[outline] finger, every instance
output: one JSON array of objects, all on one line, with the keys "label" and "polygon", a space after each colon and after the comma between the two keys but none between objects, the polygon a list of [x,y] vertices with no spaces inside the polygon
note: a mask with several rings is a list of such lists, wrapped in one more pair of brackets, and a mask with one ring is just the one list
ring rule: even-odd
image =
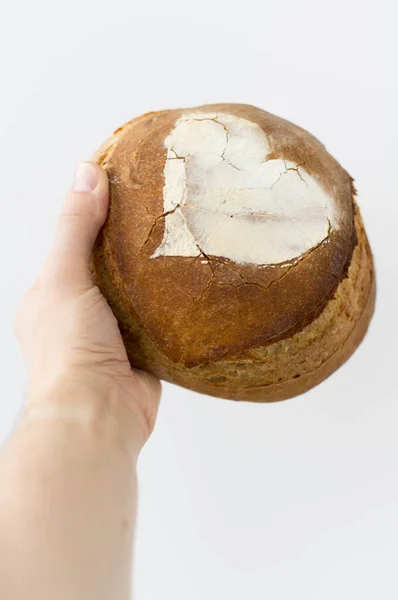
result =
[{"label": "finger", "polygon": [[153,396],[154,399],[157,400],[157,405],[159,402],[161,391],[161,382],[158,377],[147,371],[139,368],[134,368],[133,370],[139,377],[144,388],[146,392]]},{"label": "finger", "polygon": [[137,376],[140,384],[142,393],[139,396],[145,400],[142,404],[142,409],[146,425],[146,438],[148,438],[152,432],[154,428],[157,416],[162,388],[161,381],[152,374],[147,371],[136,368],[133,369]]},{"label": "finger", "polygon": [[73,186],[65,202],[60,214],[53,248],[43,270],[41,278],[60,284],[81,286],[91,283],[90,260],[95,240],[106,218],[109,204],[108,191],[108,180],[106,174],[99,165],[89,162],[85,162],[80,164],[76,171]]}]

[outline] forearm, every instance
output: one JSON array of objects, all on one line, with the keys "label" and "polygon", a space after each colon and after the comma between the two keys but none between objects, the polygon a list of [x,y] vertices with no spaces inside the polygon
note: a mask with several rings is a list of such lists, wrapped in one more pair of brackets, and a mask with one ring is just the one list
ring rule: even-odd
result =
[{"label": "forearm", "polygon": [[125,411],[116,398],[109,406],[107,399],[90,398],[85,390],[85,400],[58,403],[49,398],[37,403],[24,411],[16,428],[0,457],[0,591],[0,597],[10,600],[55,600],[125,600],[129,599],[132,544],[136,505],[135,449],[126,442],[126,419],[121,419],[118,410]]}]

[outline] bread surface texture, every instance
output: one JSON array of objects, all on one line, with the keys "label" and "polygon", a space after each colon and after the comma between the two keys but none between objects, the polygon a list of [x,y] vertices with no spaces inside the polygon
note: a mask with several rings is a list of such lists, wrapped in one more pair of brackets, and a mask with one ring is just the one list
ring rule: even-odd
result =
[{"label": "bread surface texture", "polygon": [[92,263],[95,280],[116,314],[131,365],[149,370],[164,380],[207,394],[236,400],[275,401],[301,394],[328,377],[352,354],[366,333],[374,309],[375,281],[372,255],[355,198],[353,180],[317,139],[301,128],[252,106],[232,104],[222,104],[152,113],[136,118],[118,129],[93,157],[108,173],[110,185],[110,208],[108,218],[95,246]]}]

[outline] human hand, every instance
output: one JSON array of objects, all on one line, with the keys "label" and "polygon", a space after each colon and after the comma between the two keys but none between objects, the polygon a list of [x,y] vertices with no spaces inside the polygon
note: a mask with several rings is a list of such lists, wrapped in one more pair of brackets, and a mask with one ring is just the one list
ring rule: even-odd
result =
[{"label": "human hand", "polygon": [[73,187],[67,198],[60,215],[54,245],[41,273],[21,304],[15,319],[15,328],[28,369],[29,377],[28,406],[51,403],[53,411],[65,411],[65,401],[69,411],[79,413],[84,398],[95,398],[94,405],[103,410],[104,407],[126,425],[131,423],[133,435],[139,438],[140,447],[146,441],[154,426],[161,390],[159,381],[149,373],[131,368],[115,317],[98,287],[94,285],[89,266],[94,242],[106,218],[108,207],[108,181],[105,173],[96,163],[82,163],[77,170]]}]

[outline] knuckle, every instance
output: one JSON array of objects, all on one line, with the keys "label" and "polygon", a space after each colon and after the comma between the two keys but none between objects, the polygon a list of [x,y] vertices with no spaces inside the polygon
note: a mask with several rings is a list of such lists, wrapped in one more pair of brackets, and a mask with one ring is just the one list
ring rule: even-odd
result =
[{"label": "knuckle", "polygon": [[60,215],[62,219],[73,222],[80,218],[93,213],[94,209],[93,195],[89,192],[74,192],[69,194]]},{"label": "knuckle", "polygon": [[70,211],[66,210],[64,210],[60,213],[59,217],[59,221],[64,224],[73,225],[77,223],[81,217],[81,213],[75,211],[75,212]]}]

